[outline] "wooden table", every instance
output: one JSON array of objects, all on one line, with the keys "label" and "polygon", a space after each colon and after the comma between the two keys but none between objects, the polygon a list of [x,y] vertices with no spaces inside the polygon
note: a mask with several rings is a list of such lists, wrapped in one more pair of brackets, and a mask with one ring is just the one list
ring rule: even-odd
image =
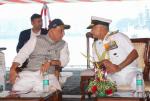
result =
[{"label": "wooden table", "polygon": [[145,100],[145,98],[134,98],[128,97],[130,98],[126,97],[115,97],[117,98],[109,97],[104,97],[102,98],[98,97],[100,98],[95,98],[95,101],[148,101],[150,100]]},{"label": "wooden table", "polygon": [[84,100],[85,100],[85,95],[87,94],[89,97],[90,99],[90,93],[85,92],[85,87],[87,87],[89,83],[89,82],[92,78],[93,80],[95,76],[81,76],[80,87],[81,97],[81,101]]},{"label": "wooden table", "polygon": [[[120,92],[120,95],[119,95],[119,92],[118,93],[119,96],[116,95],[116,96],[111,96],[111,97],[97,97],[95,98],[95,101],[150,101],[150,99],[149,99],[149,92],[145,92],[145,97],[138,97],[135,95],[133,96],[129,91],[127,92],[127,91],[124,91],[126,93],[123,95],[123,94],[121,94],[122,92]],[[128,92],[129,92],[129,93]]]},{"label": "wooden table", "polygon": [[43,95],[39,96],[35,96],[37,97],[33,96],[33,98],[31,95],[30,97],[26,96],[12,95],[10,95],[6,97],[0,97],[0,101],[62,101],[62,95],[60,91],[56,91],[56,92],[48,94],[44,94],[43,92]]}]

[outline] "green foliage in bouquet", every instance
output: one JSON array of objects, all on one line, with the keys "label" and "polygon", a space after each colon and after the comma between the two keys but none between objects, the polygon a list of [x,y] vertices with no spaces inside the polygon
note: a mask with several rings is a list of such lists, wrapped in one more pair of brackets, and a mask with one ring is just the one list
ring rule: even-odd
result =
[{"label": "green foliage in bouquet", "polygon": [[107,80],[102,81],[94,80],[92,81],[90,81],[90,82],[87,89],[88,91],[89,92],[90,92],[99,96],[109,96],[113,94],[117,89],[116,88],[116,84],[114,82]]}]

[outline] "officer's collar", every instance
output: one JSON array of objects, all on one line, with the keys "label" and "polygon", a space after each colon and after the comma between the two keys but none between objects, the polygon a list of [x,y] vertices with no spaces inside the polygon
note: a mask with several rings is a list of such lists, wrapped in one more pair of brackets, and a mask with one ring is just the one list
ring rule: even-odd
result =
[{"label": "officer's collar", "polygon": [[108,32],[104,38],[103,41],[108,40],[108,39],[110,32]]}]

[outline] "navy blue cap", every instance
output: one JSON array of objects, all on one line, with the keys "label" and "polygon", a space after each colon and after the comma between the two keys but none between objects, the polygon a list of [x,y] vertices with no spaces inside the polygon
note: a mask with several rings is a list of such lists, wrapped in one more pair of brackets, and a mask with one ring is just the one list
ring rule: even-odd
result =
[{"label": "navy blue cap", "polygon": [[64,29],[70,29],[70,25],[68,25],[64,24],[62,20],[60,19],[55,19],[51,21],[48,27],[49,29],[53,28],[57,28],[55,27],[62,25],[64,26]]}]

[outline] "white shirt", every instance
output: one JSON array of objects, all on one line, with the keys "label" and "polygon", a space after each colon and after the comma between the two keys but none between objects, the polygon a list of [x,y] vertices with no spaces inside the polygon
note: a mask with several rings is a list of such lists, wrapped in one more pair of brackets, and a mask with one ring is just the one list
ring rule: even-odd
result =
[{"label": "white shirt", "polygon": [[[36,44],[37,38],[38,37],[31,37],[27,43],[22,47],[16,57],[15,57],[13,62],[16,62],[20,64],[19,67],[23,66],[22,65],[26,60],[27,59],[28,59],[30,55],[34,50]],[[60,56],[61,66],[63,67],[67,65],[69,61],[69,54],[68,45],[66,42],[64,47],[60,52]]]},{"label": "white shirt", "polygon": [[[104,45],[107,43],[109,43],[111,41],[115,41],[118,47],[118,48],[113,49],[108,51],[108,54],[111,62],[118,65],[119,64],[123,62],[134,48],[134,47],[131,42],[129,38],[125,35],[121,33],[117,33],[117,34],[112,35],[108,38],[106,39],[105,37],[103,41],[102,40],[98,40],[95,42],[96,46],[97,49],[99,54],[102,55],[102,52],[105,51]],[[99,61],[94,48],[93,49],[93,57],[95,61]],[[131,63],[130,66],[137,66],[137,62],[135,61]]]},{"label": "white shirt", "polygon": [[30,38],[33,37],[39,36],[41,32],[41,30],[38,32],[37,33],[33,32],[32,28],[31,30],[31,34]]},{"label": "white shirt", "polygon": [[[118,65],[123,62],[132,51],[134,48],[129,38],[125,35],[121,33],[117,33],[113,35],[112,35],[107,38],[105,37],[103,41],[102,40],[98,40],[95,42],[98,54],[100,54],[100,57],[105,50],[104,46],[105,44],[110,42],[111,41],[115,41],[118,47],[118,48],[113,49],[108,51],[108,55],[111,62],[114,64]],[[112,75],[115,79],[116,77],[119,81],[117,82],[126,82],[125,78],[128,76],[128,73],[134,72],[138,71],[137,62],[135,59],[133,62],[120,71],[116,73],[115,73]],[[93,47],[93,55],[94,61],[99,61],[95,50]],[[118,78],[118,77],[121,78],[119,79]]]}]

